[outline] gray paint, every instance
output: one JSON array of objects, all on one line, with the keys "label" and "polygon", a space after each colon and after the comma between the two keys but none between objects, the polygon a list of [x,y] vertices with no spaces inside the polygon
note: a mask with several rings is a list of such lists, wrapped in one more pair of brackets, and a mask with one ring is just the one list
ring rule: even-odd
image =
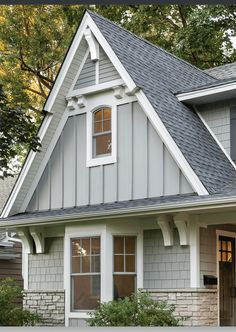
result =
[{"label": "gray paint", "polygon": [[99,53],[99,83],[103,83],[114,80],[119,79],[120,79],[120,76],[102,48],[100,46]]},{"label": "gray paint", "polygon": [[236,108],[235,106],[230,108],[230,139],[231,153],[231,157],[233,161],[236,161]]},{"label": "gray paint", "polygon": [[95,84],[95,62],[92,61],[89,53],[81,72],[76,83],[74,87],[74,90],[81,88],[87,87]]},{"label": "gray paint", "polygon": [[157,229],[153,230],[148,230],[144,231],[144,253],[144,288],[185,288],[190,287],[190,250],[189,246],[180,246],[179,241],[178,233],[176,229],[174,229],[174,244],[170,247],[165,247],[161,230]]},{"label": "gray paint", "polygon": [[29,271],[28,275],[29,277],[28,284],[29,290],[59,290],[64,289],[63,280],[63,264],[64,251],[63,244],[64,242],[62,237],[56,238],[46,238],[45,242],[46,254],[29,254]]},{"label": "gray paint", "polygon": [[79,327],[83,328],[84,327],[88,327],[88,325],[86,321],[86,319],[76,318],[69,318],[69,327]]},{"label": "gray paint", "polygon": [[236,105],[236,99],[232,99],[232,100],[221,102],[208,104],[198,107],[199,110],[204,119],[219,141],[222,145],[226,152],[229,154],[231,153],[230,136],[230,108]]},{"label": "gray paint", "polygon": [[[41,179],[47,178],[48,181],[44,181],[44,187],[41,185],[35,193],[39,201],[39,205],[46,209],[52,208],[52,201],[55,207],[55,202],[62,207],[69,207],[110,202],[129,200],[167,195],[174,195],[188,192],[189,193],[193,192],[183,175],[155,131],[137,102],[118,106],[117,116],[118,118],[118,147],[117,163],[86,168],[86,114],[74,116],[69,118],[63,130],[60,140],[51,157],[49,162],[50,166],[48,169],[50,174],[47,176],[47,168]],[[42,191],[47,193],[48,183],[51,183],[51,198],[46,195],[43,196]],[[33,211],[35,207],[33,203],[34,197],[27,210]],[[63,165],[55,165],[55,160]],[[60,189],[57,193],[57,188],[63,188],[62,193]],[[53,180],[50,181],[51,177],[53,173]],[[61,156],[54,156],[56,153]],[[52,197],[52,195],[57,196],[61,197]]]}]

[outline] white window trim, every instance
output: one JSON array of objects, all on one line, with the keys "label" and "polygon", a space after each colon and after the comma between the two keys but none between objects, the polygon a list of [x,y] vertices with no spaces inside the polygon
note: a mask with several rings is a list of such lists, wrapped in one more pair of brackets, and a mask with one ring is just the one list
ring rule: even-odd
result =
[{"label": "white window trim", "polygon": [[72,226],[68,226],[65,230],[64,253],[64,278],[65,300],[65,326],[69,326],[69,318],[85,319],[90,317],[88,313],[93,310],[89,310],[71,311],[71,287],[70,283],[71,277],[71,252],[70,248],[71,244],[71,239],[81,237],[89,237],[100,236],[101,242],[101,250],[100,254],[101,260],[101,270],[100,274],[101,278],[101,289],[100,298],[101,302],[106,302],[113,299],[113,236],[121,235],[124,236],[137,236],[136,253],[136,289],[143,288],[143,229],[136,225],[128,225],[124,233],[124,224],[122,223],[118,225],[117,224],[107,226],[106,224],[94,225],[84,226],[86,225]]},{"label": "white window trim", "polygon": [[[115,105],[98,105],[98,107],[87,112],[87,116],[86,120],[87,124],[87,155],[86,166],[89,167],[114,163],[117,161],[117,110],[117,106]],[[112,111],[111,127],[112,147],[112,153],[109,155],[101,157],[93,157],[93,113],[97,110],[103,107],[110,107]]]}]

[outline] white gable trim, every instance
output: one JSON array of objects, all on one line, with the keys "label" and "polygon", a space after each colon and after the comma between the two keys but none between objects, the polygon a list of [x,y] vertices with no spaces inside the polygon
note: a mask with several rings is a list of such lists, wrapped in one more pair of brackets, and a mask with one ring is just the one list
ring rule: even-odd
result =
[{"label": "white gable trim", "polygon": [[[50,93],[45,105],[45,109],[50,113],[58,93],[62,85],[68,70],[83,37],[86,27],[89,27],[99,43],[104,50],[123,80],[127,87],[127,90],[134,92],[140,104],[174,159],[193,188],[199,195],[208,195],[207,191],[187,161],[169,133],[151,104],[143,92],[139,90],[139,89],[118,58],[105,38],[100,31],[97,26],[88,13],[85,14],[80,25],[69,50],[56,80]],[[18,194],[36,154],[31,151],[26,161],[22,171],[13,191],[6,204],[1,217],[7,217],[9,214]],[[59,130],[61,133],[67,117],[66,111],[59,125],[47,151],[45,155],[35,178],[27,194],[23,205],[20,210],[22,213],[26,208],[25,203],[29,200],[29,196],[32,195],[32,188],[39,179],[43,171],[43,165],[45,166],[56,143],[55,139],[58,135]],[[42,140],[49,125],[52,117],[48,114],[41,128],[39,135],[40,139]]]}]

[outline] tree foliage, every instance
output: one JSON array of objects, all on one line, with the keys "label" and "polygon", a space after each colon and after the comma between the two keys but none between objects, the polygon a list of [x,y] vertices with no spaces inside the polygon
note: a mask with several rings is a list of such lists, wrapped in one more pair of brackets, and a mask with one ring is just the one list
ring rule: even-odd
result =
[{"label": "tree foliage", "polygon": [[176,306],[168,304],[166,301],[157,301],[153,300],[149,294],[138,291],[137,294],[134,294],[130,297],[126,297],[123,299],[114,300],[106,303],[99,304],[98,309],[90,313],[90,319],[88,320],[89,326],[97,326],[101,327],[116,326],[176,326],[180,325],[184,318],[178,318],[174,315],[175,307]]},{"label": "tree foliage", "polygon": [[38,314],[33,313],[28,310],[22,308],[22,304],[23,294],[21,289],[14,279],[10,278],[7,278],[0,281],[0,326],[32,326],[36,324],[34,323],[40,322],[40,318]]},{"label": "tree foliage", "polygon": [[[0,83],[3,87],[8,101],[11,105],[8,112],[21,109],[24,114],[22,118],[28,123],[28,113],[32,115],[38,126],[41,121],[43,105],[55,79],[56,75],[74,33],[86,7],[106,17],[155,44],[190,62],[200,68],[204,69],[236,61],[236,51],[233,46],[231,37],[235,37],[236,21],[236,5],[162,5],[154,4],[152,5],[34,5],[28,5],[0,6]],[[29,147],[34,147],[35,126],[25,126],[23,138],[23,147],[25,143],[24,139],[28,136]],[[4,127],[8,128],[11,114],[9,112],[9,121],[1,123],[0,134]],[[24,148],[19,149],[20,139],[17,150],[22,154]],[[3,160],[6,156],[1,154],[0,159]],[[11,130],[8,137],[13,138]],[[13,147],[10,143],[9,150]],[[12,151],[6,154],[11,155]],[[28,129],[32,133],[27,133]]]}]

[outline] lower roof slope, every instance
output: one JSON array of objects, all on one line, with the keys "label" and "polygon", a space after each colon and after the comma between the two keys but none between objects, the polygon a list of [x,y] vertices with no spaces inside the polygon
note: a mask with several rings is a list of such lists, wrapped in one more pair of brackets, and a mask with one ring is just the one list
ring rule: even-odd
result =
[{"label": "lower roof slope", "polygon": [[195,111],[187,107],[179,101],[174,94],[175,91],[182,90],[192,87],[213,83],[217,80],[203,71],[182,60],[158,47],[138,37],[108,20],[94,13],[89,11],[90,15],[137,86],[143,90],[155,110],[187,160],[209,193],[219,192],[234,179],[236,180],[236,171],[198,116]]},{"label": "lower roof slope", "polygon": [[216,67],[205,70],[205,72],[209,74],[218,79],[236,78],[236,62],[235,62]]}]

